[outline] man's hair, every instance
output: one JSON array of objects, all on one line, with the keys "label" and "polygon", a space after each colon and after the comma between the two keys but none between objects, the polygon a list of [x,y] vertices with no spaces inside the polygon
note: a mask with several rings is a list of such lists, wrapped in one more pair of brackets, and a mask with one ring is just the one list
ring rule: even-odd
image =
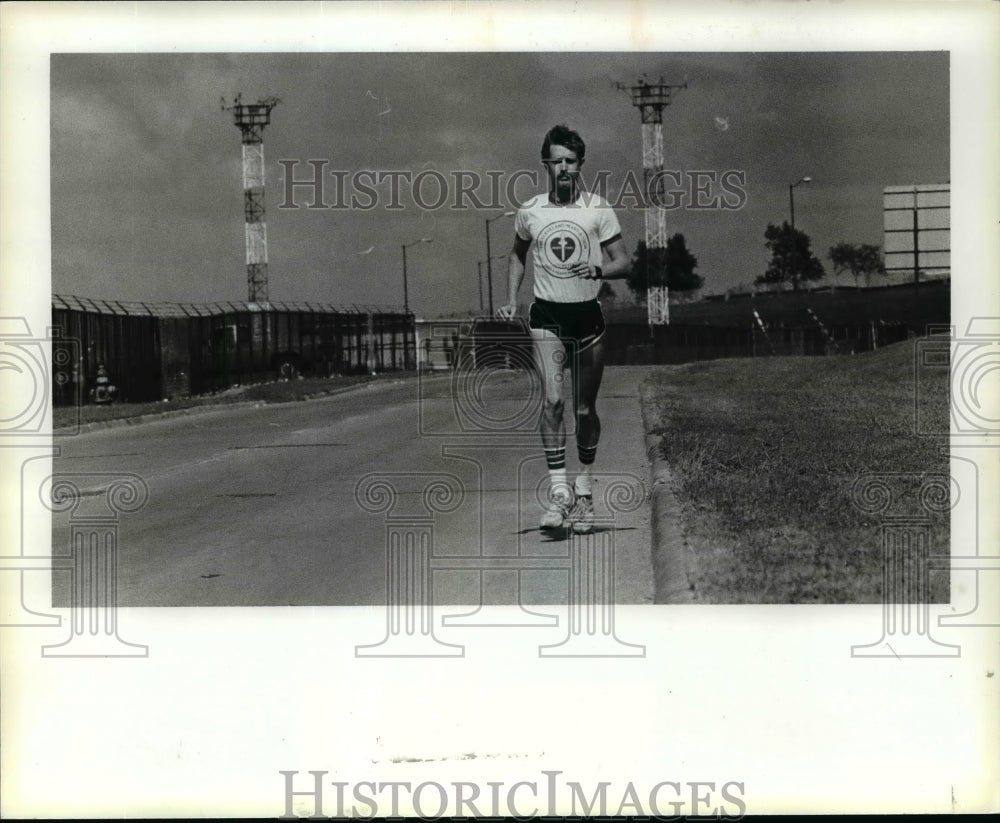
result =
[{"label": "man's hair", "polygon": [[559,145],[574,152],[579,160],[583,161],[585,154],[585,143],[578,133],[570,129],[565,125],[556,125],[549,130],[545,137],[541,151],[542,160],[549,160],[549,150],[552,145]]}]

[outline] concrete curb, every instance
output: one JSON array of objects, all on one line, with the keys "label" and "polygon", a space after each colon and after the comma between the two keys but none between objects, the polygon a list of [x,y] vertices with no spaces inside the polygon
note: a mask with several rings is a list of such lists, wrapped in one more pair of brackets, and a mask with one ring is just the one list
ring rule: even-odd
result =
[{"label": "concrete curb", "polygon": [[[319,400],[384,384],[393,385],[403,380],[393,381],[382,380],[365,382],[306,395],[300,398],[277,401],[255,400],[236,401],[228,403],[211,403],[180,409],[152,412],[134,417],[120,418],[83,424],[79,427],[64,427],[52,430],[54,436],[71,436],[107,429],[139,425],[146,423],[205,413],[253,407],[266,407],[291,403]],[[433,375],[437,377],[450,377],[450,375]]]},{"label": "concrete curb", "polygon": [[659,437],[649,433],[659,421],[644,383],[639,384],[639,400],[651,477],[651,517],[652,557],[654,576],[654,604],[661,605],[693,604],[699,602],[691,580],[687,558],[688,551],[681,523],[681,509],[673,489],[673,477],[667,463],[659,457]]}]

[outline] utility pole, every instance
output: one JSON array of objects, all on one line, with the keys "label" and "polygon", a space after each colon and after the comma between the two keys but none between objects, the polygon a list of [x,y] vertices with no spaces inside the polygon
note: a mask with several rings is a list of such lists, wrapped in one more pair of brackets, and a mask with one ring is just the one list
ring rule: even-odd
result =
[{"label": "utility pole", "polygon": [[[483,287],[482,277],[484,264],[490,265],[490,261],[486,260],[477,260],[479,280],[479,293],[480,313],[484,313],[485,311]],[[493,260],[500,261],[506,259],[506,255],[497,255],[492,258]],[[491,286],[492,284],[492,279],[490,278]]]},{"label": "utility pole", "polygon": [[408,289],[407,258],[406,252],[407,248],[415,245],[433,242],[433,238],[428,237],[424,237],[409,244],[402,244],[403,268],[404,302],[404,314],[409,316]]},{"label": "utility pole", "polygon": [[[645,211],[645,239],[648,257],[654,249],[666,248],[666,219],[665,210],[659,207],[664,193],[662,115],[664,109],[671,104],[674,89],[687,89],[687,84],[667,84],[662,76],[657,83],[649,83],[643,78],[629,88],[617,82],[616,88],[630,92],[632,105],[640,110],[643,151],[644,192],[648,200]],[[647,296],[648,321],[651,326],[669,324],[668,290],[666,284],[648,285]]]},{"label": "utility pole", "polygon": [[242,103],[242,95],[238,94],[230,106],[222,99],[222,109],[233,113],[234,123],[242,133],[242,146],[248,302],[268,304],[267,238],[264,202],[265,173],[263,145],[263,130],[270,122],[270,112],[280,101],[272,96],[249,104]]},{"label": "utility pole", "polygon": [[504,217],[509,217],[514,216],[516,212],[512,210],[509,210],[492,218],[485,218],[487,259],[488,297],[490,317],[494,314],[492,275],[492,258],[490,242],[490,224]]}]

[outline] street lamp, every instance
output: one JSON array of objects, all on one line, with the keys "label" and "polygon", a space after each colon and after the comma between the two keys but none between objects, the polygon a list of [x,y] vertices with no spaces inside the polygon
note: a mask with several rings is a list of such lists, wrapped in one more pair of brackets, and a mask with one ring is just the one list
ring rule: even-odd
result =
[{"label": "street lamp", "polygon": [[790,218],[791,222],[791,227],[795,229],[794,202],[794,198],[793,191],[796,186],[803,183],[810,183],[813,179],[809,176],[804,176],[794,183],[789,185]]},{"label": "street lamp", "polygon": [[798,247],[796,237],[794,234],[795,227],[794,204],[794,188],[800,184],[805,183],[810,183],[812,179],[810,176],[804,176],[794,183],[789,185],[790,220],[793,233],[791,240],[793,244],[792,250],[793,260],[793,288],[797,290],[799,273],[798,270]]},{"label": "street lamp", "polygon": [[502,218],[512,216],[516,213],[512,210],[503,213],[492,218],[485,219],[486,233],[487,261],[487,272],[490,316],[494,314],[493,299],[492,274],[492,261],[490,243],[490,223]]},{"label": "street lamp", "polygon": [[429,243],[433,242],[433,238],[424,237],[409,244],[402,244],[403,260],[403,274],[404,296],[404,314],[409,314],[408,299],[407,261],[406,254],[406,250],[408,247],[424,243]]}]

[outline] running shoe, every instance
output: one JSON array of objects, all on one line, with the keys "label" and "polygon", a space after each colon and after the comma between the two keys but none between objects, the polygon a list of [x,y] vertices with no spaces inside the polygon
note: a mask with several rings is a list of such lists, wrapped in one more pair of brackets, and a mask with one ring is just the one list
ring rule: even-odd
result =
[{"label": "running shoe", "polygon": [[579,495],[576,499],[575,503],[569,514],[569,518],[573,532],[579,534],[586,534],[591,532],[594,524],[594,513],[592,499],[592,495]]},{"label": "running shoe", "polygon": [[566,521],[574,504],[573,496],[571,490],[553,492],[550,497],[551,503],[540,520],[540,529],[557,529],[562,527]]}]

